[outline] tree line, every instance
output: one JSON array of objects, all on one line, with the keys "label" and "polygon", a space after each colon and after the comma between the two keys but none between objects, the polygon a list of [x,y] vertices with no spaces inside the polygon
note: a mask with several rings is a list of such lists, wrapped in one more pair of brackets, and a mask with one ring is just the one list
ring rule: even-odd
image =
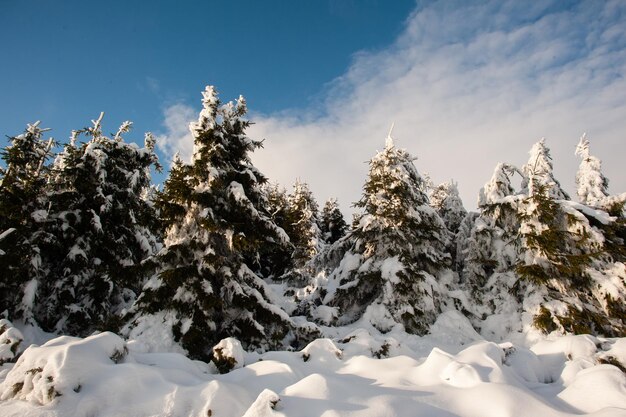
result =
[{"label": "tree line", "polygon": [[[320,207],[305,181],[296,181],[291,192],[270,181],[251,163],[250,156],[262,143],[247,137],[246,100],[223,103],[211,85],[202,92],[202,111],[190,127],[195,143],[191,162],[175,157],[162,190],[152,185],[151,170],[161,170],[152,134],[145,134],[143,147],[125,141],[132,124],[125,121],[115,134],[103,134],[102,115],[87,128],[75,131],[59,153],[53,154],[56,144],[36,122],[11,139],[1,155],[5,165],[0,172],[0,313],[7,318],[32,323],[47,331],[83,336],[98,330],[111,330],[136,338],[157,334],[170,339],[194,358],[211,359],[211,348],[224,337],[237,337],[248,350],[296,348],[323,334],[326,326],[339,326],[364,320],[384,333],[398,326],[411,333],[426,334],[439,313],[453,308],[462,312],[483,335],[498,334],[506,316],[512,331],[591,333],[612,336],[626,334],[626,245],[626,218],[623,211],[626,194],[611,195],[599,160],[591,154],[588,140],[583,136],[575,152],[582,159],[576,178],[578,202],[571,199],[553,176],[551,155],[543,138],[532,147],[528,163],[520,168],[501,162],[479,194],[479,212],[466,212],[453,181],[435,185],[417,171],[413,157],[388,137],[384,148],[371,159],[361,199],[354,204],[358,211],[348,225],[333,198]],[[515,190],[513,176],[519,176],[521,186]]]}]

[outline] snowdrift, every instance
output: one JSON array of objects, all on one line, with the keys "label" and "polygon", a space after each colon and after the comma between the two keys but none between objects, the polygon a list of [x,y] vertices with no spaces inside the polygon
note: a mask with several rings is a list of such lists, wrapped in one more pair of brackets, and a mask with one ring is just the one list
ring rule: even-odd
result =
[{"label": "snowdrift", "polygon": [[589,336],[565,336],[539,342],[529,348],[508,343],[496,344],[464,331],[464,323],[458,324],[456,334],[451,318],[444,315],[437,323],[438,335],[419,337],[400,332],[381,334],[372,329],[346,328],[340,337],[318,339],[299,352],[246,353],[239,348],[236,340],[227,340],[219,346],[224,356],[232,355],[237,364],[231,372],[220,375],[215,365],[191,360],[178,353],[147,352],[144,345],[127,341],[112,333],[101,333],[86,338],[60,337],[26,348],[16,363],[4,363],[0,369],[0,416],[71,416],[82,417],[145,416],[230,416],[234,417],[307,416],[424,416],[435,417],[468,416],[484,417],[521,416],[537,417],[588,415],[607,417],[626,415],[626,376],[620,366],[626,362],[626,339],[606,339]]}]

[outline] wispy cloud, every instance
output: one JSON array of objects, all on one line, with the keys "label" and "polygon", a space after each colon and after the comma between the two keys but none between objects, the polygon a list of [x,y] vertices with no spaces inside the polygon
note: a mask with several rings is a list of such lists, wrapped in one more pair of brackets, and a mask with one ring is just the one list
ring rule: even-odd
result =
[{"label": "wispy cloud", "polygon": [[182,103],[176,103],[165,108],[163,112],[164,116],[163,125],[166,131],[156,136],[158,148],[167,156],[167,164],[169,165],[173,155],[178,152],[183,161],[190,161],[193,148],[193,138],[189,129],[189,123],[197,118],[197,111],[189,105]]},{"label": "wispy cloud", "polygon": [[[626,153],[626,30],[626,3],[617,0],[604,2],[506,2],[496,1],[472,3],[441,1],[418,7],[407,19],[405,29],[395,43],[385,50],[373,53],[359,52],[344,75],[327,85],[327,97],[322,106],[297,114],[288,112],[272,115],[252,114],[254,124],[248,133],[255,138],[266,138],[265,148],[254,155],[254,163],[272,179],[289,186],[297,176],[307,181],[320,200],[336,195],[348,212],[350,203],[358,200],[367,171],[366,161],[380,148],[391,123],[395,122],[396,144],[417,156],[417,170],[429,173],[436,182],[457,179],[466,206],[473,209],[478,191],[489,178],[496,162],[524,163],[531,145],[545,135],[555,161],[556,176],[566,188],[572,189],[578,161],[574,155],[575,146],[582,132],[589,132],[593,152],[602,159],[614,192],[626,191],[626,178],[623,174],[623,158]],[[179,146],[191,151],[184,132],[168,134],[164,145],[171,150]],[[177,113],[193,120],[187,110],[179,107],[166,113],[166,124],[173,133],[178,129]]]},{"label": "wispy cloud", "polygon": [[437,182],[453,178],[458,180],[466,206],[473,208],[478,190],[489,178],[493,168],[501,159],[522,164],[533,142],[545,135],[552,149],[557,173],[563,183],[571,188],[578,162],[573,155],[575,144],[584,131],[590,132],[593,150],[603,157],[607,174],[612,177],[612,188],[619,192],[626,189],[620,158],[626,155],[626,79],[626,5],[622,2],[584,2],[565,9],[558,9],[560,2],[499,2],[472,4],[439,2],[415,11],[408,19],[404,32],[394,45],[381,52],[358,54],[349,70],[331,85],[324,116],[310,121],[306,117],[256,116],[252,134],[267,138],[266,147],[255,160],[261,169],[282,182],[289,182],[297,175],[308,181],[320,197],[335,195],[343,200],[344,206],[359,198],[367,167],[364,163],[381,146],[390,124],[395,121],[396,143],[419,157],[416,163],[419,170],[429,172]]}]

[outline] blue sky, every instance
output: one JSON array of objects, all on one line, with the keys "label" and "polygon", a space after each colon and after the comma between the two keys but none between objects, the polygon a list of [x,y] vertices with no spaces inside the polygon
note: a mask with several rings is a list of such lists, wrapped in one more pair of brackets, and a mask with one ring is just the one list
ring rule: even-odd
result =
[{"label": "blue sky", "polygon": [[214,83],[227,101],[241,94],[247,97],[254,123],[249,135],[265,140],[265,148],[254,155],[254,163],[272,179],[288,187],[298,177],[308,182],[320,201],[336,195],[346,211],[359,198],[367,170],[365,162],[382,146],[390,124],[395,121],[396,144],[417,156],[416,167],[435,181],[456,180],[467,208],[475,207],[476,195],[498,162],[525,164],[531,145],[545,135],[554,159],[555,175],[572,194],[577,164],[574,148],[583,132],[587,132],[593,153],[601,158],[613,192],[626,192],[623,164],[626,147],[626,2],[619,0],[597,1],[378,1],[372,0],[181,2],[10,1],[0,0],[0,97],[0,134],[18,134],[27,122],[39,119],[61,140],[105,110],[105,125],[111,132],[126,118],[136,122],[133,137],[140,138],[147,129],[158,134],[164,163],[176,150],[187,156],[192,146],[186,124],[197,116],[202,86]]},{"label": "blue sky", "polygon": [[0,0],[0,89],[3,99],[0,115],[0,133],[4,135],[20,132],[28,122],[38,118],[60,138],[68,137],[70,129],[80,127],[103,111],[107,113],[105,121],[111,130],[124,119],[135,121],[136,131],[161,129],[162,109],[178,101],[196,105],[201,90],[209,83],[216,85],[227,99],[245,94],[251,108],[267,113],[307,106],[319,99],[326,83],[341,75],[351,63],[353,52],[385,47],[400,34],[403,22],[414,5],[412,1],[354,0],[278,1],[106,1],[22,1]]}]

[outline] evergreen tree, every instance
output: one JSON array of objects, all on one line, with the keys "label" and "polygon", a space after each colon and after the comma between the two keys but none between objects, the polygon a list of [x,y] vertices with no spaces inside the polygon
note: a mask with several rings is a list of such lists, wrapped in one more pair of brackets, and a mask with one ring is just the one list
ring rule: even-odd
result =
[{"label": "evergreen tree", "polygon": [[519,221],[517,213],[517,207],[523,196],[517,193],[511,183],[512,176],[516,173],[521,174],[520,170],[512,165],[505,163],[498,163],[491,178],[480,191],[478,201],[480,212],[470,230],[464,232],[469,235],[469,241],[463,250],[464,264],[463,276],[465,281],[472,286],[473,292],[486,283],[488,278],[495,272],[503,272],[510,271],[516,263],[517,256]]},{"label": "evergreen tree", "polygon": [[[584,270],[590,263],[590,257],[581,251],[587,240],[587,232],[579,231],[578,218],[571,213],[565,212],[560,204],[548,195],[547,187],[537,183],[531,178],[530,195],[520,207],[521,226],[520,233],[523,239],[523,256],[517,268],[518,273],[524,278],[540,284],[546,284],[553,278],[568,278],[573,280],[572,284],[581,285],[586,285]],[[589,251],[596,252],[601,248],[596,248]]]},{"label": "evergreen tree", "polygon": [[321,231],[319,225],[320,222],[318,205],[307,183],[297,180],[294,185],[292,193],[288,197],[288,210],[287,214],[288,222],[286,230],[294,247],[294,251],[292,256],[294,267],[299,268],[303,267],[305,263],[319,253],[323,243]]},{"label": "evergreen tree", "polygon": [[587,214],[587,218],[592,225],[602,230],[605,239],[604,246],[607,253],[616,261],[622,262],[626,261],[626,214],[624,210],[626,199],[626,193],[613,196],[609,194],[608,189],[609,180],[603,174],[601,168],[601,161],[596,157],[590,154],[589,142],[584,134],[576,148],[576,155],[582,159],[576,175],[577,194],[582,204],[593,208],[607,211],[615,220],[602,222]]},{"label": "evergreen tree", "polygon": [[37,233],[45,204],[42,193],[48,178],[48,168],[47,163],[54,140],[42,141],[42,135],[48,129],[41,129],[38,122],[28,126],[23,134],[9,138],[10,144],[1,154],[6,167],[0,170],[0,312],[6,311],[11,318],[20,318],[32,322],[35,297],[42,273],[40,249],[33,240],[33,235]]},{"label": "evergreen tree", "polygon": [[158,266],[157,273],[147,282],[134,310],[135,314],[127,330],[136,337],[158,325],[164,338],[168,334],[194,358],[210,358],[212,346],[222,339],[230,336],[238,338],[247,349],[280,348],[299,331],[287,314],[269,300],[269,288],[257,274],[262,246],[274,247],[286,244],[288,237],[270,218],[262,186],[267,180],[251,163],[249,154],[262,144],[244,135],[250,122],[244,119],[247,109],[243,97],[221,106],[216,90],[209,86],[203,93],[203,108],[197,121],[191,125],[194,142],[193,163],[189,165],[178,162],[174,165],[157,204],[167,228],[165,247],[154,260]]},{"label": "evergreen tree", "polygon": [[[607,216],[580,204],[568,201],[553,176],[549,151],[542,140],[533,147],[529,163],[523,169],[523,190],[517,193],[511,185],[511,175],[520,171],[508,164],[499,164],[492,178],[481,191],[479,199],[480,212],[468,233],[469,226],[464,223],[463,232],[467,240],[461,248],[463,266],[462,281],[471,302],[462,304],[466,312],[485,337],[490,337],[492,317],[510,317],[509,326],[512,331],[521,331],[524,323],[546,332],[552,331],[612,335],[623,334],[625,313],[614,300],[626,298],[626,287],[607,282],[605,271],[619,271],[613,265],[604,246],[609,240],[598,225],[607,220]],[[532,322],[525,321],[528,316],[533,318]]]},{"label": "evergreen tree", "polygon": [[430,194],[430,204],[437,212],[444,222],[449,231],[453,234],[457,233],[461,223],[467,214],[460,197],[457,185],[453,180],[449,182],[444,182],[433,189]]},{"label": "evergreen tree", "polygon": [[460,197],[456,183],[449,181],[432,188],[429,194],[430,205],[435,209],[444,222],[449,233],[446,246],[446,251],[450,253],[453,265],[457,265],[457,246],[455,238],[461,224],[467,213]]},{"label": "evergreen tree", "polygon": [[589,142],[586,138],[586,133],[580,139],[579,144],[577,145],[575,154],[581,158],[581,162],[576,177],[577,193],[580,203],[594,207],[602,207],[607,203],[608,191],[608,179],[602,174],[601,167],[601,161],[590,153],[589,146]]},{"label": "evergreen tree", "polygon": [[321,218],[321,230],[324,241],[329,244],[333,244],[344,236],[345,236],[348,226],[339,207],[337,200],[333,198],[327,200],[323,208]]},{"label": "evergreen tree", "polygon": [[518,232],[519,222],[517,207],[523,196],[516,192],[511,182],[513,175],[521,172],[511,164],[501,163],[496,166],[491,178],[480,191],[478,201],[480,212],[476,214],[470,213],[464,220],[457,235],[457,259],[462,288],[468,293],[468,301],[462,304],[462,309],[479,330],[483,327],[482,319],[487,316],[502,313],[508,307],[517,305],[517,297],[512,297],[512,290],[517,279],[513,270],[516,264],[519,244]]},{"label": "evergreen tree", "polygon": [[[566,201],[558,188],[558,182],[552,178],[551,165],[537,163],[536,170],[528,169],[528,195],[519,206],[521,248],[516,270],[521,279],[535,287],[534,306],[525,302],[525,309],[534,314],[534,326],[546,332],[555,330],[560,332],[601,334],[610,336],[626,334],[626,309],[622,306],[626,296],[626,288],[622,277],[626,278],[622,263],[614,263],[615,257],[619,258],[619,242],[623,242],[614,231],[619,229],[619,222],[585,205]],[[589,157],[588,146],[583,137],[578,148],[578,154],[585,159],[583,173],[577,177],[578,188],[588,203],[595,205],[602,199],[608,183],[599,171],[599,161]],[[611,279],[606,274],[616,274]]]},{"label": "evergreen tree", "polygon": [[[261,274],[266,277],[271,277],[276,278],[281,277],[293,267],[293,259],[294,247],[290,241],[280,245],[262,245],[260,252]],[[288,196],[286,191],[283,187],[276,183],[266,183],[263,188],[267,200],[269,216],[274,223],[286,232],[291,241],[291,236],[289,236],[291,223],[290,218]]]},{"label": "evergreen tree", "polygon": [[[115,329],[118,313],[131,304],[142,283],[142,262],[158,249],[158,226],[154,210],[144,197],[150,186],[150,169],[159,167],[152,136],[147,133],[144,148],[123,142],[122,135],[130,130],[131,122],[125,122],[113,138],[105,137],[101,131],[102,114],[92,127],[73,133],[72,140],[55,162],[47,189],[48,208],[45,212],[42,231],[38,239],[46,272],[45,281],[39,291],[41,302],[37,315],[39,323],[46,329],[77,335],[86,335],[97,329]],[[83,133],[91,139],[77,146],[76,138]]]},{"label": "evergreen tree", "polygon": [[414,158],[405,151],[395,147],[392,138],[388,137],[385,149],[372,158],[362,198],[355,205],[364,211],[356,217],[345,243],[349,247],[339,266],[331,273],[330,280],[338,281],[338,288],[327,296],[325,302],[340,309],[341,322],[354,321],[363,315],[382,331],[388,330],[396,323],[402,323],[408,331],[423,334],[440,310],[439,275],[448,266],[450,259],[445,250],[447,233],[443,221],[429,205],[424,183],[413,163]]},{"label": "evergreen tree", "polygon": [[[615,299],[626,300],[626,288],[623,281],[619,284],[611,283],[608,287],[604,271],[616,270],[611,258],[617,239],[610,231],[615,230],[616,223],[586,206],[564,201],[550,189],[550,183],[545,182],[543,174],[537,175],[529,170],[529,194],[520,207],[522,249],[516,269],[521,278],[537,285],[544,293],[544,300],[535,315],[534,325],[545,331],[557,330],[562,332],[619,335],[626,334],[626,309]],[[591,192],[595,197],[602,198],[602,185],[609,184],[600,174],[595,177],[600,188]],[[583,139],[579,145],[579,154],[588,156],[588,143]],[[595,204],[599,202],[588,194],[583,193]],[[579,189],[588,188],[578,181]],[[599,165],[590,160],[591,165]]]},{"label": "evergreen tree", "polygon": [[522,187],[528,194],[528,188],[533,185],[528,183],[532,174],[535,182],[535,187],[544,187],[551,198],[562,200],[570,200],[569,196],[561,187],[559,182],[554,178],[552,160],[549,149],[545,143],[545,138],[543,138],[534,144],[530,151],[530,156],[527,164],[522,167],[522,171],[525,177]]},{"label": "evergreen tree", "polygon": [[505,197],[515,194],[515,191],[511,183],[511,176],[518,172],[524,178],[520,171],[515,167],[506,163],[499,163],[494,170],[494,172],[491,178],[479,192],[478,205],[482,208],[487,208],[491,205],[500,203]]},{"label": "evergreen tree", "polygon": [[520,206],[522,248],[516,270],[521,279],[533,285],[540,297],[532,297],[535,304],[532,309],[530,304],[524,306],[534,314],[534,326],[546,332],[557,331],[576,334],[587,333],[611,336],[626,334],[626,310],[612,302],[616,293],[622,301],[626,298],[626,288],[623,281],[617,285],[613,283],[608,286],[602,271],[613,268],[604,248],[605,239],[600,230],[592,226],[583,213],[586,208],[573,205],[550,197],[546,186],[536,182],[531,174],[529,195]]},{"label": "evergreen tree", "polygon": [[284,230],[286,230],[286,226],[289,222],[288,217],[289,205],[287,192],[286,192],[285,188],[276,183],[268,183],[264,185],[263,189],[265,193],[268,204],[268,208],[270,216],[273,222]]},{"label": "evergreen tree", "polygon": [[454,270],[458,272],[462,276],[466,261],[469,255],[469,251],[471,239],[471,235],[476,221],[479,215],[477,212],[468,212],[461,222],[458,231],[455,236],[452,243],[456,246],[455,252],[456,256],[454,264]]},{"label": "evergreen tree", "polygon": [[591,260],[584,252],[594,253],[599,251],[598,242],[590,242],[593,246],[585,249],[589,233],[579,221],[578,216],[558,202],[569,198],[560,188],[558,181],[553,177],[551,160],[549,152],[543,139],[533,146],[529,162],[524,168],[528,194],[523,203],[518,208],[521,220],[520,233],[522,237],[523,257],[516,270],[525,278],[540,283],[547,283],[553,276],[574,280],[574,284],[584,284],[584,270]]}]

